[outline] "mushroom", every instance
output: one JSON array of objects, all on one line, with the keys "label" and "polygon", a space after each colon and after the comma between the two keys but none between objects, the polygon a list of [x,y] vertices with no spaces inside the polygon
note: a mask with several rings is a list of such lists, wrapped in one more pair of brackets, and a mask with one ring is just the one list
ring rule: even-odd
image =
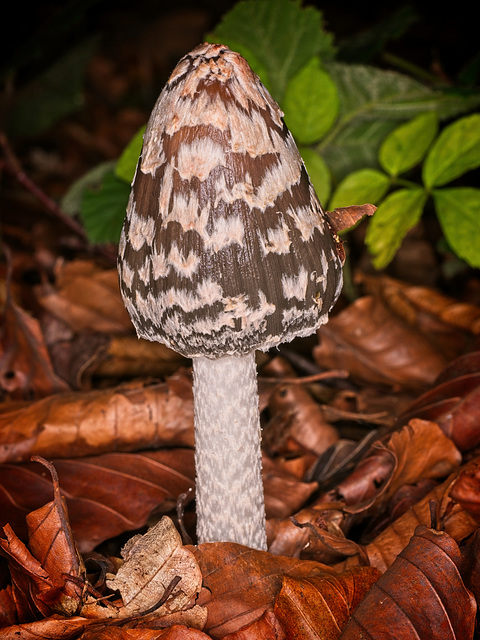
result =
[{"label": "mushroom", "polygon": [[340,241],[322,209],[281,110],[243,58],[223,45],[204,43],[180,59],[158,99],[147,126],[119,244],[119,281],[124,302],[139,337],[161,342],[192,360],[195,434],[197,542],[231,541],[259,549],[267,549],[261,462],[261,436],[255,353],[312,333],[328,319],[328,314],[341,292],[343,254]]}]

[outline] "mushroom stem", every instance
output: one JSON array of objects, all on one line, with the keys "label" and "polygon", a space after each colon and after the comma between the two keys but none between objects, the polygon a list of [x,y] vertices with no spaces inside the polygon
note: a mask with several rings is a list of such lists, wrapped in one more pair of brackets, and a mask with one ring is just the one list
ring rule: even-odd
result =
[{"label": "mushroom stem", "polygon": [[225,356],[214,360],[204,357],[193,358],[193,370],[195,425],[197,543],[220,541],[236,542],[257,549],[267,549],[261,453],[261,436],[256,366],[254,352],[244,356]]}]

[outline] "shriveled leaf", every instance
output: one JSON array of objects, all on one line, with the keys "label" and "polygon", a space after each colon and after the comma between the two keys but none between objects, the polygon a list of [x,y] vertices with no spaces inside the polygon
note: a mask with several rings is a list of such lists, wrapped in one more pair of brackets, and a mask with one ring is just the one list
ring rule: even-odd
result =
[{"label": "shriveled leaf", "polygon": [[336,576],[329,575],[301,578],[296,578],[287,576],[283,578],[282,588],[276,599],[275,606],[275,612],[289,638],[295,638],[299,640],[335,640],[339,637],[352,612],[359,602],[381,575],[380,571],[371,567],[357,567]]},{"label": "shriveled leaf", "polygon": [[265,508],[267,518],[285,518],[298,511],[317,489],[319,485],[315,482],[303,482],[298,479],[292,474],[285,470],[281,469],[280,465],[264,455],[262,458],[262,470],[265,498]]},{"label": "shriveled leaf", "polygon": [[390,567],[376,582],[354,612],[340,637],[343,640],[356,640],[360,637],[374,640],[378,638],[404,640],[434,637],[439,640],[466,640],[473,637],[477,605],[472,595],[465,587],[459,571],[461,556],[458,546],[448,534],[430,529],[423,525],[418,527],[409,543]]},{"label": "shriveled leaf", "polygon": [[55,281],[53,285],[44,283],[37,290],[37,298],[39,303],[53,315],[61,320],[75,331],[89,330],[97,332],[114,333],[124,333],[134,331],[131,322],[121,299],[118,282],[118,275],[116,269],[101,269],[94,262],[86,260],[76,260],[69,263],[59,262],[55,272]]},{"label": "shriveled leaf", "polygon": [[440,479],[444,478],[461,465],[461,454],[452,441],[444,435],[437,423],[414,419],[402,428],[392,433],[387,440],[374,443],[371,450],[357,465],[350,475],[330,493],[332,501],[343,500],[350,507],[361,508],[362,502],[367,506],[374,505],[376,510],[380,510],[387,505],[396,491],[404,485],[412,485],[424,478]]},{"label": "shriveled leaf", "polygon": [[208,609],[208,618],[205,632],[215,640],[235,631],[260,618],[267,609],[273,607],[275,598],[281,589],[283,575],[302,577],[336,572],[323,564],[281,556],[275,556],[267,552],[249,548],[233,543],[209,543],[200,545],[193,550],[202,572],[205,590],[201,593],[197,602]]},{"label": "shriveled leaf", "polygon": [[223,636],[222,640],[287,640],[285,633],[272,609],[267,609],[263,615],[258,619],[239,630]]},{"label": "shriveled leaf", "polygon": [[331,211],[327,211],[326,215],[335,233],[339,233],[353,226],[365,216],[372,216],[376,210],[375,206],[369,203],[361,205],[354,205],[343,207],[339,207]]},{"label": "shriveled leaf", "polygon": [[[166,513],[174,509],[179,495],[194,485],[194,468],[193,449],[170,449],[156,451],[146,451],[136,454],[110,453],[90,458],[55,460],[54,464],[59,476],[63,494],[68,506],[71,525],[78,548],[83,552],[90,551],[103,541],[125,532],[135,530],[144,526],[153,511]],[[52,491],[51,481],[42,474],[40,465],[27,463],[20,465],[0,465],[0,524],[8,522],[15,526],[16,533],[23,538],[27,535],[23,521],[27,513],[47,502]]]},{"label": "shriveled leaf", "polygon": [[264,432],[263,440],[266,448],[273,453],[293,451],[308,451],[320,455],[329,447],[338,440],[338,432],[324,417],[321,407],[302,386],[290,384],[279,384],[271,393],[269,404],[270,421]]},{"label": "shriveled leaf", "polygon": [[110,627],[103,629],[88,629],[80,636],[79,640],[210,640],[209,636],[197,629],[177,624],[164,629],[148,629],[137,628],[133,629],[129,628],[124,629],[122,628]]},{"label": "shriveled leaf", "polygon": [[0,387],[8,398],[14,400],[28,400],[40,398],[55,393],[68,390],[68,384],[57,375],[53,368],[52,364],[38,320],[29,314],[14,302],[12,298],[8,295],[5,306],[0,333]]},{"label": "shriveled leaf", "polygon": [[321,368],[343,368],[349,371],[355,379],[376,384],[393,385],[400,385],[406,389],[421,390],[433,383],[438,375],[447,364],[447,359],[433,347],[425,336],[415,331],[402,320],[392,314],[378,298],[371,296],[365,296],[358,299],[333,318],[318,331],[320,344],[314,348],[314,359]]},{"label": "shriveled leaf", "polygon": [[479,522],[471,512],[478,514],[479,496],[470,494],[471,504],[467,505],[469,510],[453,497],[452,492],[453,488],[457,482],[463,485],[463,476],[469,477],[472,467],[477,467],[479,461],[474,459],[453,472],[445,481],[436,486],[402,515],[393,521],[389,526],[379,533],[373,541],[364,546],[358,545],[357,554],[351,552],[345,561],[335,565],[338,570],[342,570],[347,567],[366,562],[382,571],[387,569],[406,545],[413,534],[417,526],[430,524],[432,515],[432,505],[438,505],[436,510],[437,526],[443,530],[459,544],[478,529]]},{"label": "shriveled leaf", "polygon": [[28,460],[33,453],[49,458],[78,457],[103,453],[109,451],[133,451],[150,447],[173,446],[193,446],[193,400],[190,380],[183,385],[177,382],[177,392],[173,390],[173,383],[130,383],[104,390],[59,394],[47,397],[30,404],[6,403],[0,408],[0,439],[2,443],[0,454],[0,462]]},{"label": "shriveled leaf", "polygon": [[27,515],[28,547],[22,544],[8,524],[3,528],[7,539],[0,539],[0,549],[7,558],[18,600],[24,600],[26,605],[46,616],[56,612],[72,616],[82,608],[82,590],[77,581],[83,582],[85,568],[75,545],[70,527],[67,510],[62,497],[55,469],[50,463],[43,461],[52,475],[54,500]]},{"label": "shriveled leaf", "polygon": [[414,417],[435,421],[462,452],[470,450],[476,447],[480,441],[479,417],[480,401],[480,375],[479,370],[480,352],[476,351],[462,356],[452,361],[448,367],[442,372],[436,385],[412,402],[398,417],[398,424],[403,424]]},{"label": "shriveled leaf", "polygon": [[164,595],[168,596],[164,604],[156,609],[156,614],[160,616],[183,610],[200,591],[202,584],[202,576],[196,560],[192,552],[182,545],[181,537],[170,518],[165,516],[143,535],[132,538],[122,550],[124,562],[115,575],[107,577],[107,585],[110,589],[119,591],[122,597],[123,605],[120,614],[125,617],[144,613],[156,606]]}]

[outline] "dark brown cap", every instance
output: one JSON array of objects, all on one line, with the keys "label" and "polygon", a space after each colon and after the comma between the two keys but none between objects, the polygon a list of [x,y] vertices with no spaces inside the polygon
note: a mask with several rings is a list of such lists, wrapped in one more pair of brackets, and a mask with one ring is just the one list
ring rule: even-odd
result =
[{"label": "dark brown cap", "polygon": [[342,244],[331,228],[311,184],[293,138],[283,122],[281,110],[242,57],[221,44],[202,44],[180,60],[160,95],[149,120],[127,210],[119,248],[120,285],[125,304],[139,337],[162,342],[187,357],[244,354],[256,349],[264,350],[297,337],[311,334],[325,321],[342,288]]}]

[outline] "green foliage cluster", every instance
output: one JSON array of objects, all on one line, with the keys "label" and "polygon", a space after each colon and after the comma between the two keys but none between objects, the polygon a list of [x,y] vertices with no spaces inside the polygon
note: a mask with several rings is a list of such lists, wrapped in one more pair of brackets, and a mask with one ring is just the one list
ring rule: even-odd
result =
[{"label": "green foliage cluster", "polygon": [[[241,0],[224,17],[206,40],[225,44],[243,55],[282,107],[286,124],[293,134],[320,199],[327,209],[368,202],[379,206],[367,229],[367,245],[377,268],[387,267],[405,235],[420,219],[428,202],[432,203],[448,244],[455,253],[473,267],[480,267],[480,189],[463,185],[467,173],[480,166],[480,114],[474,112],[480,105],[479,94],[433,88],[407,75],[362,64],[345,63],[338,59],[332,36],[324,30],[321,12],[312,7],[302,7],[301,0]],[[93,242],[117,241],[123,219],[129,188],[141,148],[143,129],[130,143],[114,167],[108,168],[96,190],[84,189],[79,206],[87,230]]]}]

